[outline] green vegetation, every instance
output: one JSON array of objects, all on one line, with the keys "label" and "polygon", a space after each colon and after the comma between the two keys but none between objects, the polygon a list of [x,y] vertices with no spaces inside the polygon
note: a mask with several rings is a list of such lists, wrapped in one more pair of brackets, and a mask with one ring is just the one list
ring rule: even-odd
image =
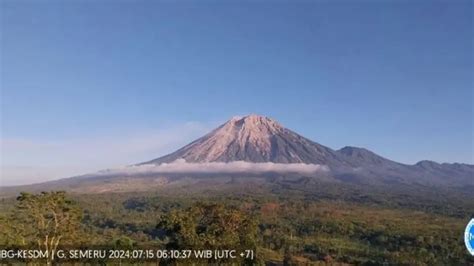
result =
[{"label": "green vegetation", "polygon": [[78,233],[82,216],[82,211],[70,200],[66,198],[65,192],[45,192],[35,195],[27,193],[22,193],[17,199],[17,203],[16,207],[9,217],[3,219],[3,244],[7,246],[28,246],[37,245],[38,249],[50,254],[48,258],[49,261],[54,260],[54,255],[59,244],[70,244],[75,243],[80,237]]},{"label": "green vegetation", "polygon": [[[192,206],[183,210],[174,210],[163,216],[157,227],[158,230],[163,230],[167,242],[166,249],[173,250],[178,250],[182,249],[191,250],[201,250],[205,249],[218,250],[228,250],[238,248],[244,250],[255,250],[257,247],[257,219],[256,219],[235,207],[226,206],[223,204],[209,204],[197,203]],[[207,262],[215,262],[213,258]],[[221,263],[226,260],[220,260]]]},{"label": "green vegetation", "polygon": [[[474,259],[467,252],[463,243],[463,230],[472,214],[470,201],[463,197],[457,203],[467,202],[463,205],[444,205],[442,209],[436,208],[437,199],[413,194],[408,194],[405,201],[399,196],[395,202],[389,199],[394,195],[373,193],[369,198],[361,192],[339,190],[340,198],[331,197],[331,188],[327,188],[324,193],[307,194],[289,189],[269,191],[255,195],[240,192],[230,193],[208,193],[204,196],[193,194],[180,197],[158,192],[101,194],[87,195],[70,194],[66,197],[64,192],[43,193],[38,195],[22,194],[16,199],[2,199],[0,203],[0,245],[6,248],[37,247],[44,249],[54,249],[58,247],[126,249],[251,249],[256,251],[256,264],[314,264],[331,262],[335,263],[365,265],[395,264],[414,265],[466,265],[474,263]],[[162,263],[176,263],[171,258]]]}]

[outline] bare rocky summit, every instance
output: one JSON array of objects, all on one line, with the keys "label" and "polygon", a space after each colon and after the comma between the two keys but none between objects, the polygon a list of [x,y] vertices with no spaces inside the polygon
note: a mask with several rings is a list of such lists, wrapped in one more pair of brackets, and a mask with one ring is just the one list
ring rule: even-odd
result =
[{"label": "bare rocky summit", "polygon": [[145,163],[146,164],[153,164],[168,163],[180,159],[184,159],[188,162],[226,162],[237,161],[260,162],[289,163],[301,163],[330,164],[334,161],[338,160],[336,152],[329,148],[309,140],[282,126],[274,120],[265,116],[253,115],[249,115],[244,117],[234,117],[208,134],[202,137],[171,154]]}]

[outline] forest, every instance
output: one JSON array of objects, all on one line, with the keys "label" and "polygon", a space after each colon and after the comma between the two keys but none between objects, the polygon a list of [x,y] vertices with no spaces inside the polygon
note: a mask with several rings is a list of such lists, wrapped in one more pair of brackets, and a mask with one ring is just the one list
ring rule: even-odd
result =
[{"label": "forest", "polygon": [[[289,187],[268,189],[259,193],[249,193],[242,190],[199,193],[177,193],[169,191],[130,193],[78,194],[57,191],[34,193],[21,193],[15,198],[4,198],[0,200],[0,244],[3,249],[38,249],[52,251],[59,249],[146,250],[168,250],[235,249],[256,251],[253,259],[199,259],[163,258],[157,261],[161,265],[228,263],[252,265],[321,265],[327,264],[348,265],[466,265],[474,263],[474,259],[467,252],[463,242],[464,228],[474,213],[472,203],[469,196],[448,191],[432,193],[428,190],[412,193],[405,191],[364,190],[360,187],[332,187],[328,186],[306,192]],[[127,259],[119,263],[141,264],[147,261],[142,259]],[[79,262],[110,263],[110,258]],[[2,260],[2,262],[28,262],[32,259]],[[62,262],[78,262],[71,259]]]}]

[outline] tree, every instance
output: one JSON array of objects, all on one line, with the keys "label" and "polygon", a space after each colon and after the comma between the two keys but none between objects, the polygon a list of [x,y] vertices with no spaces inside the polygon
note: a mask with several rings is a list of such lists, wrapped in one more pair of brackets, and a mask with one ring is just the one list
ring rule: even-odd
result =
[{"label": "tree", "polygon": [[23,236],[28,241],[24,244],[34,244],[40,249],[48,253],[48,264],[54,259],[54,255],[57,248],[61,242],[73,241],[78,236],[82,214],[82,210],[76,206],[74,202],[66,198],[66,193],[62,191],[54,192],[43,192],[39,194],[31,194],[22,192],[17,199],[17,204],[13,214],[13,218],[16,223],[22,226],[19,230]]},{"label": "tree", "polygon": [[257,243],[257,222],[255,218],[251,217],[238,209],[226,206],[222,204],[211,204],[197,203],[188,209],[172,211],[170,214],[163,216],[157,227],[163,230],[168,240],[167,248],[172,249],[187,249],[194,250],[207,249],[214,250],[237,249],[243,250],[250,249],[255,251]]}]

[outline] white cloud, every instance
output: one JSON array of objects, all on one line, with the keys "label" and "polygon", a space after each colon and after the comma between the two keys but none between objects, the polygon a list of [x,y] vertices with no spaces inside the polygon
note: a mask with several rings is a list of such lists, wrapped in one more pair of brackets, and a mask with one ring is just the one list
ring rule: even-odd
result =
[{"label": "white cloud", "polygon": [[297,163],[292,163],[288,164],[267,162],[261,163],[255,163],[242,161],[228,162],[215,162],[193,163],[188,163],[183,159],[179,159],[171,163],[165,163],[158,165],[150,164],[129,166],[116,169],[105,170],[93,175],[100,175],[104,176],[119,175],[155,174],[174,173],[265,173],[269,172],[286,173],[290,173],[313,174],[317,172],[324,172],[329,171],[328,167],[324,165]]},{"label": "white cloud", "polygon": [[53,167],[34,166],[16,165],[2,165],[0,179],[0,186],[5,186],[27,184],[36,183],[51,180],[57,179],[74,175],[74,173],[84,173],[83,170],[91,170],[86,167],[79,165],[60,165]]},{"label": "white cloud", "polygon": [[150,160],[171,152],[209,131],[211,125],[194,122],[190,122],[157,130],[147,130],[133,129],[134,133],[120,132],[112,132],[106,137],[82,138],[55,140],[17,138],[3,138],[0,142],[1,155],[0,160],[0,186],[28,184],[35,183],[83,174],[98,171],[103,169],[123,166]]}]

